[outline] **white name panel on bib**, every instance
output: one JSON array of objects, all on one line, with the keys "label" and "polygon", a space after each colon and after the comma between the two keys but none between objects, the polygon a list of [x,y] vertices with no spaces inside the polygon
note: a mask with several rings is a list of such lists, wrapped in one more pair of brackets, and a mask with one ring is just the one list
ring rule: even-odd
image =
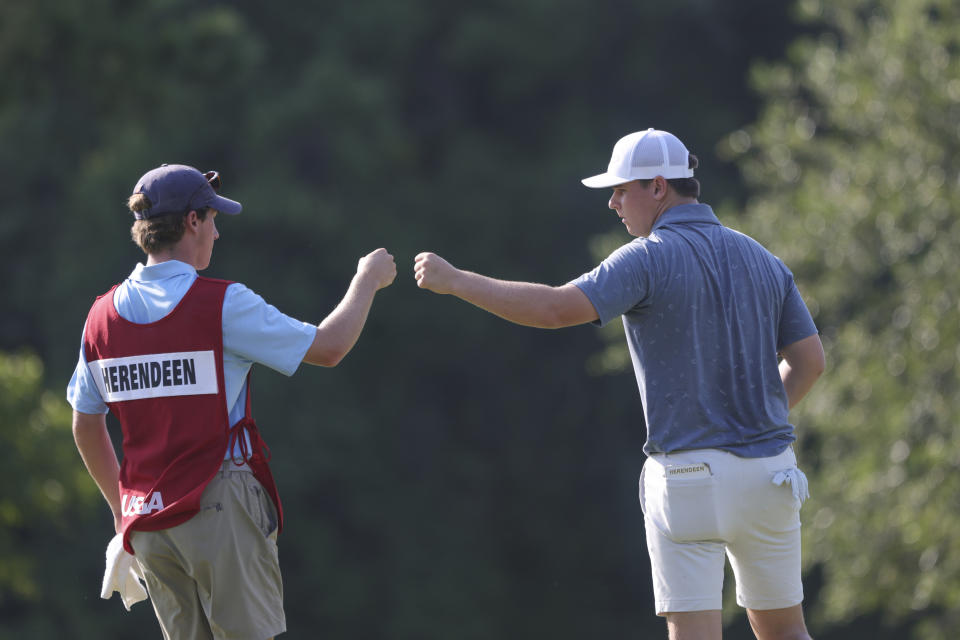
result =
[{"label": "white name panel on bib", "polygon": [[212,394],[216,394],[218,390],[215,356],[213,351],[196,351],[135,356],[92,361],[88,366],[105,401],[112,402],[161,397]]}]

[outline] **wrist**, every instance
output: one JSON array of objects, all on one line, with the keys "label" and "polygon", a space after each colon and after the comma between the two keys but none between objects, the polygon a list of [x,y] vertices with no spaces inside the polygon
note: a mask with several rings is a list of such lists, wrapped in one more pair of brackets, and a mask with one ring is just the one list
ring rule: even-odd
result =
[{"label": "wrist", "polygon": [[448,283],[450,294],[462,298],[469,292],[470,288],[471,278],[477,275],[467,271],[454,268]]},{"label": "wrist", "polygon": [[380,288],[378,281],[375,275],[368,271],[358,271],[353,278],[352,286],[359,292],[373,294]]}]

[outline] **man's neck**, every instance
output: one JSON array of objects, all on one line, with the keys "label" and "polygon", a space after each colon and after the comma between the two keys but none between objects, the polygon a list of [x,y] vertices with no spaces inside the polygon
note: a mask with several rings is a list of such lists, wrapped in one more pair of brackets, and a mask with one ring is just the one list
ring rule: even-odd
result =
[{"label": "man's neck", "polygon": [[674,207],[687,204],[698,204],[699,202],[696,198],[690,197],[677,196],[665,199],[658,211],[651,225],[656,223],[657,220],[668,210]]},{"label": "man's neck", "polygon": [[147,259],[146,266],[150,266],[173,260],[177,260],[196,267],[188,253],[180,244],[170,249],[148,254]]},{"label": "man's neck", "polygon": [[697,198],[689,197],[682,197],[678,196],[678,197],[670,199],[664,203],[663,212],[671,208],[682,205],[691,204],[699,204]]}]

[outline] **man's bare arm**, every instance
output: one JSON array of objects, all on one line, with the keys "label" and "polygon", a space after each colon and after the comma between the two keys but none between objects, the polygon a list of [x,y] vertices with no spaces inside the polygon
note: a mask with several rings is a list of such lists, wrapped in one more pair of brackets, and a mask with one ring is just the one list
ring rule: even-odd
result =
[{"label": "man's bare arm", "polygon": [[825,368],[825,356],[819,335],[815,334],[784,347],[781,351],[782,360],[779,367],[780,375],[787,393],[790,408],[794,407],[810,390]]},{"label": "man's bare arm", "polygon": [[584,324],[598,319],[598,314],[587,296],[576,285],[568,284],[555,287],[542,284],[500,280],[458,269],[442,258],[432,253],[421,253],[415,259],[415,277],[419,287],[438,293],[454,295],[471,304],[511,322],[527,326],[552,329]]},{"label": "man's bare arm", "polygon": [[393,257],[386,250],[381,248],[367,255],[359,261],[357,272],[352,280],[347,292],[339,304],[318,326],[314,339],[303,359],[308,364],[331,367],[337,365],[353,347],[358,340],[364,326],[377,291],[391,284],[396,276],[396,269]]},{"label": "man's bare arm", "polygon": [[106,424],[105,414],[86,414],[73,411],[73,433],[76,445],[86,467],[111,509],[114,519],[115,531],[119,532],[121,516],[121,504],[119,490],[119,464],[116,452],[110,439]]}]

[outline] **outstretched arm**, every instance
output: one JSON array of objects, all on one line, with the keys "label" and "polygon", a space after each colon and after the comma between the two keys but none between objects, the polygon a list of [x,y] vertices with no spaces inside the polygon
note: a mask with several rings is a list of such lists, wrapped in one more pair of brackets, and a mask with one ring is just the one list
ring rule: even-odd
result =
[{"label": "outstretched arm", "polygon": [[73,410],[73,434],[77,448],[86,467],[111,509],[114,519],[115,531],[119,533],[121,517],[121,504],[119,490],[119,463],[106,426],[105,414],[85,414]]},{"label": "outstretched arm", "polygon": [[825,356],[819,335],[815,334],[784,347],[780,352],[783,358],[779,366],[781,378],[787,393],[790,408],[794,407],[807,393],[825,369]]},{"label": "outstretched arm", "polygon": [[337,365],[356,343],[364,326],[376,292],[392,283],[396,275],[396,268],[393,256],[381,248],[360,259],[356,273],[344,297],[338,305],[318,326],[314,340],[302,360],[309,364],[331,367]]},{"label": "outstretched arm", "polygon": [[556,287],[533,283],[500,280],[458,269],[442,258],[432,253],[422,253],[415,257],[415,278],[419,287],[441,294],[450,294],[513,323],[540,328],[560,328],[587,323],[598,319],[598,314],[587,296],[576,285],[568,284]]}]

